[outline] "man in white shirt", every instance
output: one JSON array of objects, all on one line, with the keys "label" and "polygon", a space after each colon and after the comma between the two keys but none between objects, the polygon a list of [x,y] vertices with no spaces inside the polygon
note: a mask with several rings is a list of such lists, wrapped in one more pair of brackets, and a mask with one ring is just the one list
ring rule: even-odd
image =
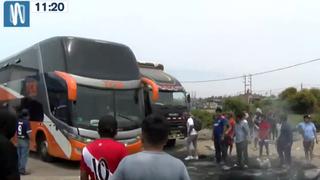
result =
[{"label": "man in white shirt", "polygon": [[249,128],[247,120],[243,117],[245,117],[245,114],[241,112],[238,114],[237,115],[235,127],[235,139],[237,154],[237,164],[235,164],[235,166],[239,166],[242,168],[248,168],[248,142]]},{"label": "man in white shirt", "polygon": [[194,121],[190,113],[188,113],[187,115],[186,113],[187,121],[187,146],[188,156],[184,159],[186,160],[190,160],[194,159],[197,160],[198,158],[197,146],[198,132],[195,130],[194,125]]}]

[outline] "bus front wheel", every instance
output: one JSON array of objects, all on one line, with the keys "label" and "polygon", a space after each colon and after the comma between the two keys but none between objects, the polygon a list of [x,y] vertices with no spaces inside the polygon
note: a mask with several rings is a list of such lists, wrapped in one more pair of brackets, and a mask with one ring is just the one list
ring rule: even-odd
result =
[{"label": "bus front wheel", "polygon": [[38,154],[39,154],[41,159],[46,162],[50,162],[53,161],[53,157],[49,155],[48,150],[48,143],[46,139],[44,138],[42,138],[38,143]]}]

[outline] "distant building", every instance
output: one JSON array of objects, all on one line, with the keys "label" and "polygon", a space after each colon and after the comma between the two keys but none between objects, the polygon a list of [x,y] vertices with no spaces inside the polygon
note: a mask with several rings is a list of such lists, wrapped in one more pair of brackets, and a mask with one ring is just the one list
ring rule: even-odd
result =
[{"label": "distant building", "polygon": [[214,97],[210,97],[208,98],[193,98],[191,102],[192,102],[191,105],[192,109],[197,109],[210,110],[214,111],[217,107],[222,105],[223,101],[222,97],[218,98]]}]

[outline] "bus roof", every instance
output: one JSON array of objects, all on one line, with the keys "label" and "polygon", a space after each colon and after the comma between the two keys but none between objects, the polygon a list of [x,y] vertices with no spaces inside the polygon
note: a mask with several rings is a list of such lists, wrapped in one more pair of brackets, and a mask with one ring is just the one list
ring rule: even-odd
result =
[{"label": "bus roof", "polygon": [[140,74],[134,54],[128,46],[122,44],[106,41],[67,36],[60,36],[47,39],[35,44],[31,47],[6,59],[0,63],[0,67],[4,66],[7,64],[16,64],[19,59],[19,65],[25,64],[22,66],[37,69],[43,69],[44,72],[62,71],[81,76],[99,79],[118,80],[135,80],[140,79]]},{"label": "bus roof", "polygon": [[179,81],[174,77],[166,73],[160,69],[159,68],[141,67],[140,65],[140,72],[142,76],[147,78],[151,79],[156,82],[160,89],[160,90],[175,91],[184,91],[184,89]]}]

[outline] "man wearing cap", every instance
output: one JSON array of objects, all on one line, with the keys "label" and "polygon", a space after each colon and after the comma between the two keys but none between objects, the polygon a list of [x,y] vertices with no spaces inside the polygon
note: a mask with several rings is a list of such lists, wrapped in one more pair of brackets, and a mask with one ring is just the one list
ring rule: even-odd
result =
[{"label": "man wearing cap", "polygon": [[309,115],[304,115],[304,122],[299,123],[298,128],[299,131],[303,138],[303,143],[305,154],[306,161],[309,162],[311,161],[313,157],[313,152],[314,144],[315,140],[318,145],[318,141],[316,132],[316,128],[314,124],[311,120],[311,116]]},{"label": "man wearing cap", "polygon": [[110,179],[112,175],[118,166],[120,162],[128,153],[126,149],[124,144],[116,141],[114,139],[117,134],[118,124],[116,120],[113,116],[107,115],[99,119],[98,127],[98,131],[100,138],[95,140],[87,145],[82,152],[82,157],[80,163],[80,179],[83,180],[102,180],[100,179],[106,180]]}]

